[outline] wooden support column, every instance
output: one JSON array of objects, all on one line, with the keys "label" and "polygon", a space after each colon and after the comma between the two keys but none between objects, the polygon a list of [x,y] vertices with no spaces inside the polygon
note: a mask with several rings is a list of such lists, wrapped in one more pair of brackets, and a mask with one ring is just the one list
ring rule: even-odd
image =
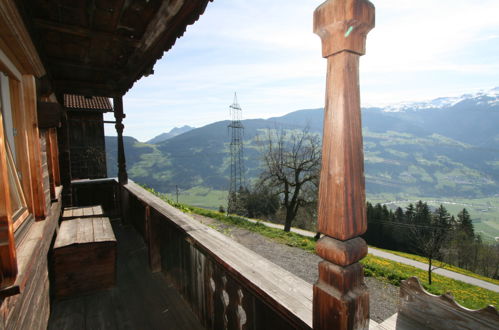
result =
[{"label": "wooden support column", "polygon": [[325,235],[317,244],[316,253],[324,259],[319,265],[319,279],[314,286],[313,319],[314,329],[367,329],[369,325],[369,295],[364,283],[362,266],[358,261],[367,255],[367,245],[359,236],[366,231],[364,167],[359,84],[359,57],[365,53],[365,42],[367,33],[374,27],[374,6],[367,0],[328,0],[316,9],[314,16],[314,32],[322,38],[323,55],[328,61],[323,141],[322,167],[320,181],[318,211],[318,230]]},{"label": "wooden support column", "polygon": [[114,114],[116,121],[115,127],[117,132],[118,144],[118,149],[117,153],[118,157],[118,179],[120,184],[124,185],[128,183],[128,178],[126,170],[126,162],[124,148],[123,138],[123,134],[124,126],[122,122],[125,117],[123,109],[123,102],[122,95],[113,99],[114,110]]}]

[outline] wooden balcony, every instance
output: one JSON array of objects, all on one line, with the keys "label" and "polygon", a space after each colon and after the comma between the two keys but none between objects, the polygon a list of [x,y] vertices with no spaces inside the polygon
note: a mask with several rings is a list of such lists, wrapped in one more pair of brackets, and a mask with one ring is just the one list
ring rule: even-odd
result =
[{"label": "wooden balcony", "polygon": [[133,182],[122,186],[112,179],[73,182],[73,198],[77,206],[100,205],[111,219],[118,243],[117,282],[116,287],[91,294],[62,300],[53,303],[49,329],[132,328],[153,329],[158,328],[191,329],[203,328],[216,329],[226,328],[233,329],[312,329],[312,286],[283,269],[210,228],[192,220],[189,216],[172,207]]}]

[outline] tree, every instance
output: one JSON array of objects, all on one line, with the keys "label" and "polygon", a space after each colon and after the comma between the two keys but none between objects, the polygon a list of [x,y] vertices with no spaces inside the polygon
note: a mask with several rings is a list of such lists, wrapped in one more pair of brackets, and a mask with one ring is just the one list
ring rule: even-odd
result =
[{"label": "tree", "polygon": [[268,185],[278,193],[281,197],[281,202],[282,206],[285,210],[285,231],[290,231],[291,225],[296,216],[299,208],[306,203],[303,192],[311,185],[318,186],[318,181],[321,162],[321,148],[318,136],[310,134],[307,128],[299,132],[294,131],[274,130],[267,130],[267,142],[265,140],[263,156],[264,170],[261,175],[260,182]]},{"label": "tree", "polygon": [[253,189],[248,190],[247,188],[242,196],[241,194],[242,203],[246,212],[242,215],[252,218],[268,218],[274,216],[279,206],[279,197],[272,191],[268,187],[260,185]]},{"label": "tree", "polygon": [[461,212],[459,212],[457,216],[458,220],[457,221],[459,230],[463,231],[466,235],[468,238],[473,239],[475,235],[474,234],[474,228],[469,212],[468,212],[465,207]]},{"label": "tree", "polygon": [[428,281],[431,286],[432,279],[432,261],[441,257],[441,250],[450,228],[450,215],[443,205],[436,209],[432,215],[429,211],[429,208],[427,204],[420,201],[416,205],[415,215],[412,220],[411,233],[411,238],[415,249],[428,259]]},{"label": "tree", "polygon": [[473,247],[475,239],[474,229],[470,215],[465,208],[457,214],[457,222],[456,229],[454,233],[454,242],[456,247],[459,267],[468,269],[472,268],[474,256],[473,251]]}]

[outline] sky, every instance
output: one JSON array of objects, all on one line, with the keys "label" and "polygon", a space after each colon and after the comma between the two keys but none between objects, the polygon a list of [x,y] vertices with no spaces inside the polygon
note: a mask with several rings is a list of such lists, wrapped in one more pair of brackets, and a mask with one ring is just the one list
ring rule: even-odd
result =
[{"label": "sky", "polygon": [[[312,32],[313,12],[323,1],[317,0],[214,0],[195,24],[188,27],[187,31],[154,67],[154,75],[142,78],[124,97],[124,106],[126,114],[124,134],[145,141],[172,128],[187,125],[198,127],[217,121],[230,119],[229,108],[235,91],[243,111],[243,119],[276,117],[296,110],[324,107],[326,60],[321,57],[321,40]],[[376,26],[367,37],[366,55],[361,58],[360,67],[361,102],[363,106],[380,106],[401,102],[420,101],[490,89],[499,86],[499,0],[371,0],[376,8]],[[116,135],[113,125],[106,125],[106,135]]]}]

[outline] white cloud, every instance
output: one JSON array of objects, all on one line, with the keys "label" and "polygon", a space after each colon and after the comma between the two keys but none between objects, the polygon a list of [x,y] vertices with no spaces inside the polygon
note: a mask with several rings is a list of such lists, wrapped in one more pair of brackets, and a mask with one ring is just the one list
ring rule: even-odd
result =
[{"label": "white cloud", "polygon": [[[231,103],[233,91],[238,91],[245,117],[271,117],[302,108],[323,106],[326,65],[326,61],[321,58],[320,39],[312,33],[313,11],[323,0],[217,0],[208,5],[206,12],[156,65],[155,74],[138,82],[125,98],[126,114],[126,133],[144,140],[176,126],[187,124],[200,126],[211,122],[228,118],[227,106]],[[499,35],[499,0],[379,0],[373,2],[376,7],[376,28],[368,35],[367,54],[361,59],[361,77],[362,99],[365,104],[376,104],[437,97],[458,90],[493,87],[499,76],[499,47],[496,41]]]}]

